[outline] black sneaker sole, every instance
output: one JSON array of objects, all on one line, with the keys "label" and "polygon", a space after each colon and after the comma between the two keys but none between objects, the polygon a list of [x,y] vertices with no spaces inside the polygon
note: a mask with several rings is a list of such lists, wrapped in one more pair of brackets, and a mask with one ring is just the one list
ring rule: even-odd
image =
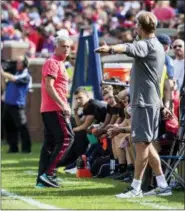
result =
[{"label": "black sneaker sole", "polygon": [[59,185],[57,185],[51,182],[41,175],[40,178],[42,181],[51,186],[57,188],[59,188]]}]

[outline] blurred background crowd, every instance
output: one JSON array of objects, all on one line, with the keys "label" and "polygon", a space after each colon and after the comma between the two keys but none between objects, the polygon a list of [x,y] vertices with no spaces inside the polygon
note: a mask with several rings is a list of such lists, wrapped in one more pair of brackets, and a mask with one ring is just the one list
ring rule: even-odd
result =
[{"label": "blurred background crowd", "polygon": [[180,0],[162,1],[153,0],[133,1],[134,0],[126,1],[35,1],[31,0],[25,1],[11,0],[13,1],[2,1],[1,24],[1,39],[2,43],[7,40],[12,40],[25,41],[30,45],[27,54],[30,58],[39,57],[46,57],[53,52],[54,44],[54,36],[67,32],[74,41],[72,49],[72,53],[75,53],[77,49],[77,42],[75,42],[78,38],[81,26],[88,26],[96,22],[98,26],[98,31],[99,37],[106,38],[116,38],[118,42],[132,42],[135,36],[135,16],[137,12],[143,9],[154,12],[158,19],[159,20],[158,27],[171,28],[176,28],[178,33],[178,38],[184,39],[184,1]]}]

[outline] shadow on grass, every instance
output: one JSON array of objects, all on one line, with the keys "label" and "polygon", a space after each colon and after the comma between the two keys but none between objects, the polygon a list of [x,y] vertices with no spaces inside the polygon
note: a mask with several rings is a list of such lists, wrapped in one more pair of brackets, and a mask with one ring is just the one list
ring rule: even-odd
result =
[{"label": "shadow on grass", "polygon": [[[68,196],[75,197],[79,197],[86,196],[84,197],[91,196],[107,196],[116,194],[119,191],[118,188],[113,187],[103,188],[84,188],[76,189],[66,190],[64,186],[59,189],[54,190],[53,188],[37,189],[33,188],[33,190],[29,190],[21,191],[22,189],[22,187],[18,188],[17,186],[15,189],[15,192],[20,195],[24,195],[23,194],[30,197],[35,196],[41,196],[42,193],[42,199],[51,199],[49,198],[53,196],[70,197]],[[48,195],[49,192],[49,197]],[[12,190],[13,192],[13,189]],[[27,194],[24,194],[25,193]]]},{"label": "shadow on grass", "polygon": [[39,161],[37,160],[33,161],[35,160],[29,161],[30,160],[25,160],[21,161],[20,159],[19,163],[14,163],[10,164],[12,163],[7,163],[3,164],[2,162],[1,166],[3,170],[6,170],[7,168],[9,169],[14,168],[16,168],[27,167],[25,168],[30,167],[34,167],[38,165]]},{"label": "shadow on grass", "polygon": [[[50,188],[40,189],[24,190],[20,187],[16,187],[15,189],[16,190],[12,189],[13,193],[15,191],[18,195],[23,195],[26,197],[37,197],[37,199],[42,198],[40,199],[49,200],[53,197],[59,197],[59,196],[63,199],[71,197],[96,197],[112,196],[114,199],[114,195],[121,192],[124,189],[119,186],[114,186],[116,187],[112,187],[102,188],[104,187],[96,188],[98,187],[92,188],[93,187],[86,188],[82,188],[84,187],[77,189],[73,188],[67,191],[65,187],[62,187],[59,189]],[[172,202],[184,204],[184,199],[182,193],[180,194],[179,192],[178,197],[171,196],[163,197],[157,197],[157,199],[146,197],[139,199],[140,201],[149,202],[157,204],[162,205],[168,201],[170,202],[169,207]],[[85,199],[88,200],[87,198]]]},{"label": "shadow on grass", "polygon": [[[64,198],[77,197],[96,196],[100,198],[103,196],[110,196],[114,197],[114,195],[123,191],[123,190],[128,184],[123,183],[104,178],[102,179],[88,178],[90,179],[81,179],[77,178],[73,175],[71,175],[59,172],[58,174],[61,179],[64,179],[64,186],[59,189],[50,188],[40,189],[35,189],[36,175],[25,175],[24,171],[29,171],[29,170],[37,172],[39,159],[40,148],[40,144],[35,144],[33,149],[33,153],[28,155],[22,154],[18,154],[14,155],[10,154],[6,154],[4,150],[2,156],[2,160],[11,162],[12,159],[19,163],[2,163],[1,168],[2,166],[2,172],[4,172],[9,178],[10,174],[13,178],[14,175],[11,175],[13,171],[15,172],[15,177],[18,173],[23,174],[19,178],[19,183],[13,187],[11,187],[11,183],[8,188],[10,191],[26,197],[35,197],[43,199],[49,199],[53,196],[57,198],[58,197]],[[162,205],[163,202],[171,204],[173,203],[179,203],[184,204],[184,191],[173,191],[173,196],[154,198],[147,197],[140,200],[143,201],[150,201],[157,204],[159,203]],[[21,179],[21,177],[28,178],[28,182],[24,184]],[[8,183],[8,179],[5,182],[5,184]],[[72,184],[73,182],[77,182],[77,184]],[[65,179],[67,183],[65,185]],[[89,184],[85,184],[86,181]]]}]

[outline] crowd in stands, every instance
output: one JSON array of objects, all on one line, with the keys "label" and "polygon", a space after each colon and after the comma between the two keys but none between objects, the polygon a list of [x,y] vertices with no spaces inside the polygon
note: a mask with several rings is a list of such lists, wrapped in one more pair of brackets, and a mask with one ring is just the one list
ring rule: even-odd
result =
[{"label": "crowd in stands", "polygon": [[[176,28],[178,31],[178,35],[181,40],[184,36],[184,1],[179,0],[163,1],[152,0],[136,1],[32,1],[34,0],[24,1],[13,0],[11,1],[2,1],[1,26],[1,41],[12,40],[24,41],[29,43],[29,49],[27,53],[29,57],[34,57],[39,56],[46,57],[53,52],[54,44],[54,36],[65,33],[64,29],[66,29],[68,34],[72,37],[78,36],[82,26],[87,26],[97,22],[99,37],[112,37],[117,38],[119,42],[132,42],[135,37],[135,16],[137,12],[143,9],[153,11],[159,21],[158,27],[171,28]],[[76,52],[77,46],[77,42],[74,42],[73,47],[73,52]]]}]

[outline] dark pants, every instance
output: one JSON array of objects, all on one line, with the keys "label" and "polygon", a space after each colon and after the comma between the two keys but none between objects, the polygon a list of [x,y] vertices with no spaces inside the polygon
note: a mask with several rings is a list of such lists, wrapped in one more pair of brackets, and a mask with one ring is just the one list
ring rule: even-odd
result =
[{"label": "dark pants", "polygon": [[71,144],[68,148],[68,153],[67,151],[66,156],[64,156],[58,164],[58,166],[65,166],[72,163],[76,161],[78,157],[86,152],[88,146],[89,140],[88,142],[86,130],[82,130],[74,133],[74,140],[73,144]]},{"label": "dark pants", "polygon": [[[3,120],[4,122],[3,118],[3,114],[1,117],[1,140],[4,140],[5,138],[4,124]],[[4,103],[5,102],[1,101],[1,114],[5,113],[4,112]]]},{"label": "dark pants", "polygon": [[39,181],[39,177],[44,173],[48,174],[49,175],[53,175],[58,163],[61,159],[67,152],[69,145],[73,143],[73,137],[74,137],[70,121],[69,120],[63,113],[63,112],[58,111],[54,111],[52,112],[46,112],[42,113],[42,117],[44,125],[44,142],[41,151],[40,156],[39,167],[38,171],[37,184]]},{"label": "dark pants", "polygon": [[19,135],[20,133],[21,143],[21,148],[22,152],[31,152],[31,141],[29,132],[27,126],[27,121],[25,112],[25,108],[21,108],[17,106],[15,106],[9,105],[5,103],[4,105],[3,118],[4,127],[6,132],[6,138],[9,145],[9,151],[12,152],[17,152],[18,150],[18,145]]}]

